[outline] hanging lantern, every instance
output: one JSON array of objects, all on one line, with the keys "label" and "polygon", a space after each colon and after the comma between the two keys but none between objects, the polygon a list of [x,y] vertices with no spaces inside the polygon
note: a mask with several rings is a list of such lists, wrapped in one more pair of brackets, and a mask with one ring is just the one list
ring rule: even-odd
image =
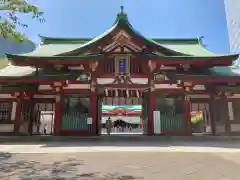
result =
[{"label": "hanging lantern", "polygon": [[55,81],[54,83],[53,81],[53,86],[56,87],[61,87],[62,85],[62,83],[57,81]]},{"label": "hanging lantern", "polygon": [[97,61],[90,64],[90,69],[91,67],[92,71],[96,71],[97,65],[98,67],[98,62]]},{"label": "hanging lantern", "polygon": [[108,89],[105,89],[105,94],[107,98],[108,96]]},{"label": "hanging lantern", "polygon": [[20,95],[20,93],[18,92],[14,92],[13,96],[15,97],[19,97]]},{"label": "hanging lantern", "polygon": [[130,90],[126,89],[126,96],[129,97],[129,91]]},{"label": "hanging lantern", "polygon": [[96,82],[93,80],[92,79],[90,86],[92,87],[90,89],[93,93],[95,90]]},{"label": "hanging lantern", "polygon": [[185,91],[188,92],[191,90],[190,87],[186,86],[188,87],[185,87]]},{"label": "hanging lantern", "polygon": [[88,79],[88,75],[86,74],[82,74],[79,76],[79,80],[87,80]]},{"label": "hanging lantern", "polygon": [[139,92],[140,91],[136,90],[136,95],[138,99],[139,97]]},{"label": "hanging lantern", "polygon": [[192,86],[192,82],[184,82],[183,85],[186,86],[191,87]]},{"label": "hanging lantern", "polygon": [[118,91],[119,90],[115,89],[115,96],[118,97]]},{"label": "hanging lantern", "polygon": [[60,87],[56,87],[56,92],[59,92],[60,91]]},{"label": "hanging lantern", "polygon": [[227,97],[230,97],[234,95],[234,93],[230,92],[226,92],[223,94]]},{"label": "hanging lantern", "polygon": [[56,103],[60,102],[60,98],[61,99],[59,94],[58,96],[57,94],[56,99]]},{"label": "hanging lantern", "polygon": [[180,85],[182,84],[182,81],[181,80],[177,80],[177,84]]}]

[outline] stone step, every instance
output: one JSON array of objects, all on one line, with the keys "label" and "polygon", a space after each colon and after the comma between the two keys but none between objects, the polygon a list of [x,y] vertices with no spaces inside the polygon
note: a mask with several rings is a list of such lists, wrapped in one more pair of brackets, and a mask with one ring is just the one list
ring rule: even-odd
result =
[{"label": "stone step", "polygon": [[4,136],[0,137],[0,143],[30,143],[51,142],[163,142],[184,141],[193,141],[191,142],[200,141],[240,141],[240,136],[205,136],[207,135],[201,136],[145,136],[137,135],[133,136],[129,135],[107,136],[108,135],[104,136],[10,136],[6,137]]}]

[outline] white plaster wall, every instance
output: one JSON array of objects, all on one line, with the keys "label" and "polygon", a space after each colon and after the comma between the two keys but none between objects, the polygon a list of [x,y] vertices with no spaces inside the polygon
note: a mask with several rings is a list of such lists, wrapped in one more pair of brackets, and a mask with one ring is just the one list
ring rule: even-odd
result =
[{"label": "white plaster wall", "polygon": [[17,103],[15,102],[13,102],[12,106],[11,119],[11,120],[15,120],[16,109]]},{"label": "white plaster wall", "polygon": [[216,131],[217,135],[219,133],[225,133],[225,125],[223,124],[217,124],[216,127]]},{"label": "white plaster wall", "polygon": [[195,85],[193,88],[193,90],[205,90],[205,86],[203,85]]},{"label": "white plaster wall", "polygon": [[113,78],[97,78],[97,83],[100,84],[106,84],[113,83],[115,79]]},{"label": "white plaster wall", "polygon": [[14,125],[12,124],[0,124],[0,132],[13,132]]},{"label": "white plaster wall", "polygon": [[231,124],[231,131],[234,132],[240,132],[240,124]]},{"label": "white plaster wall", "polygon": [[187,96],[190,98],[210,98],[210,96],[209,95],[201,94],[192,94]]},{"label": "white plaster wall", "polygon": [[37,133],[37,124],[33,123],[32,133],[35,134]]},{"label": "white plaster wall", "polygon": [[12,98],[12,95],[10,94],[0,94],[0,98]]},{"label": "white plaster wall", "polygon": [[168,89],[175,88],[173,89],[177,88],[181,88],[179,87],[175,84],[170,85],[172,84],[155,84],[155,88],[159,89],[163,89],[170,88]]},{"label": "white plaster wall", "polygon": [[68,86],[67,87],[63,87],[63,89],[89,89],[90,88],[90,84],[68,84]]},{"label": "white plaster wall", "polygon": [[21,134],[28,134],[28,122],[21,122],[20,126],[19,131]]},{"label": "white plaster wall", "polygon": [[39,85],[38,89],[41,90],[52,90],[52,87],[49,85]]},{"label": "white plaster wall", "polygon": [[230,122],[232,120],[234,120],[233,106],[232,102],[228,102],[228,110],[229,118]]},{"label": "white plaster wall", "polygon": [[147,84],[148,83],[148,79],[146,78],[131,78],[131,81],[135,84]]},{"label": "white plaster wall", "polygon": [[55,98],[57,96],[55,95],[35,95],[32,97],[37,98]]},{"label": "white plaster wall", "polygon": [[[219,124],[216,126],[216,130],[217,134],[220,133],[225,133],[225,125],[223,124]],[[240,124],[231,124],[231,132],[239,132],[240,134]]]},{"label": "white plaster wall", "polygon": [[228,99],[240,98],[240,94],[235,94],[232,96],[228,97]]}]

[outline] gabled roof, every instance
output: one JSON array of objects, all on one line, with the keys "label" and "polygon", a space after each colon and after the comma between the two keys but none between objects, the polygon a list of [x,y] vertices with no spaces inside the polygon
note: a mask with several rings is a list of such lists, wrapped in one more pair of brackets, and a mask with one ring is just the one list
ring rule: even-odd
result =
[{"label": "gabled roof", "polygon": [[[132,36],[140,38],[145,44],[153,47],[161,52],[167,56],[191,56],[206,57],[213,56],[217,57],[218,55],[214,53],[209,51],[201,44],[201,40],[198,38],[148,38],[144,36],[136,30],[133,27],[130,23],[128,19],[127,14],[123,12],[123,7],[121,7],[121,12],[117,16],[116,20],[113,26],[105,32],[99,36],[94,38],[66,38],[48,37],[40,36],[42,40],[42,44],[34,51],[26,54],[21,54],[21,57],[28,56],[29,57],[39,57],[62,56],[75,56],[85,52],[93,45],[103,39],[107,37],[108,35],[116,30],[123,29]],[[19,55],[12,55],[11,58],[16,58],[20,57]]]},{"label": "gabled roof", "polygon": [[[43,44],[41,45],[34,51],[23,55],[28,56],[59,56],[70,51],[73,51],[79,48],[80,48],[94,39],[95,38],[61,38],[45,37],[41,36],[41,37]],[[211,56],[218,56],[217,54],[212,52],[208,50],[202,45],[200,40],[198,39],[200,38],[152,38],[150,39],[161,46],[176,52],[180,52],[182,54],[190,56],[200,56],[204,57]]]},{"label": "gabled roof", "polygon": [[[118,29],[119,30],[125,30],[129,35],[137,37],[144,41],[144,44],[149,45],[167,54],[176,55],[183,55],[183,53],[172,50],[158,44],[157,42],[147,38],[133,28],[133,27],[128,20],[127,14],[123,12],[123,5],[121,8],[121,12],[118,14],[115,22],[113,26],[109,29],[99,36],[94,38],[89,41],[82,44],[76,49],[74,49],[71,51],[59,54],[60,55],[66,56],[67,55],[75,55],[81,53],[85,51],[94,44],[105,38],[111,33]],[[69,39],[73,42],[74,42],[74,39]]]}]

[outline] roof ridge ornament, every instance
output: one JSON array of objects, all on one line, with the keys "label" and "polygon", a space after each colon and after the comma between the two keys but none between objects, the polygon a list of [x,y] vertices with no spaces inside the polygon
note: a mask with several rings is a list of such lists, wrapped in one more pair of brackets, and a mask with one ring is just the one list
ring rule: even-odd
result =
[{"label": "roof ridge ornament", "polygon": [[124,6],[122,4],[120,7],[121,11],[119,12],[122,14],[124,14]]},{"label": "roof ridge ornament", "polygon": [[124,6],[122,6],[124,5],[120,6],[120,11],[117,15],[117,16],[116,20],[114,24],[115,24],[119,21],[123,20],[124,21],[128,21],[128,19],[127,15],[124,11]]}]

